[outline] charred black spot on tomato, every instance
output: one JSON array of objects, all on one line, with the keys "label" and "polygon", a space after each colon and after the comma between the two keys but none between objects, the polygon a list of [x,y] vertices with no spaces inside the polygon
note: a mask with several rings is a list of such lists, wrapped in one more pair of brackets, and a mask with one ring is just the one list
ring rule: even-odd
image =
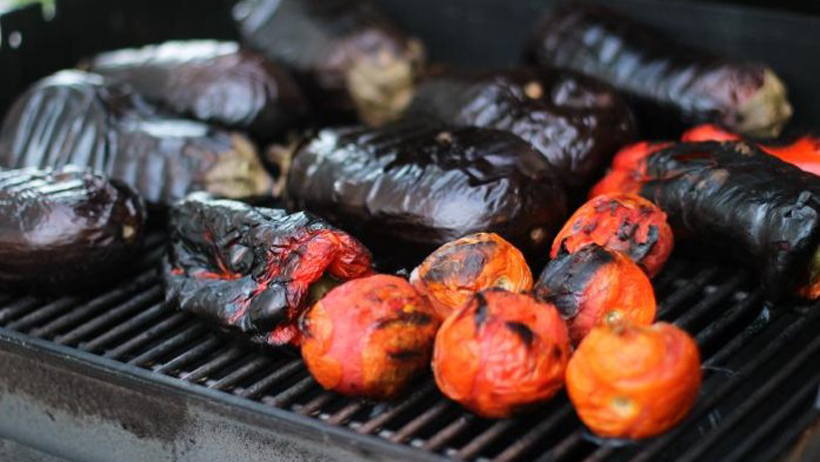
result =
[{"label": "charred black spot on tomato", "polygon": [[273,182],[258,159],[256,149],[245,136],[215,128],[203,123],[170,117],[152,106],[129,87],[98,75],[77,71],[63,71],[38,82],[19,98],[8,113],[0,132],[0,166],[10,168],[34,167],[41,168],[61,168],[69,164],[98,171],[131,186],[150,204],[169,205],[191,192],[204,190],[216,195],[240,198],[269,194]]},{"label": "charred black spot on tomato", "polygon": [[418,326],[425,326],[430,324],[433,322],[433,318],[429,315],[422,312],[414,311],[412,312],[402,312],[396,317],[379,321],[376,325],[375,329],[384,329],[398,324]]},{"label": "charred black spot on tomato", "polygon": [[[199,193],[191,195],[172,209],[169,219],[170,250],[163,264],[167,300],[180,309],[213,319],[221,326],[242,332],[256,342],[273,346],[299,343],[299,323],[302,319],[302,329],[307,331],[302,314],[308,307],[311,286],[321,280],[325,272],[342,280],[364,276],[371,272],[369,252],[350,236],[305,213],[289,214],[283,210],[256,208],[240,202],[210,199],[207,195]],[[256,256],[250,266],[235,269],[238,273],[226,274],[223,270],[224,263],[237,246],[248,248]]]},{"label": "charred black spot on tomato", "polygon": [[554,304],[565,318],[571,318],[577,315],[580,304],[580,300],[593,276],[604,266],[613,262],[614,258],[611,253],[604,248],[596,244],[590,244],[571,254],[563,254],[550,261],[544,269],[534,287],[534,296],[542,301]]},{"label": "charred black spot on tomato", "polygon": [[487,319],[489,312],[488,313],[489,308],[488,303],[484,295],[479,292],[475,294],[473,298],[475,301],[476,307],[474,315],[474,319],[476,330],[480,329]]},{"label": "charred black spot on tomato", "polygon": [[[486,255],[491,254],[493,249],[498,245],[493,241],[478,241],[457,247],[454,247],[440,254],[433,263],[430,268],[425,277],[431,281],[444,281],[457,275],[456,279],[466,284],[478,277],[483,270],[486,262]],[[464,255],[460,258],[456,258],[456,255]]]},{"label": "charred black spot on tomato", "polygon": [[400,350],[398,351],[389,351],[388,356],[392,359],[398,361],[417,361],[421,357],[426,356],[426,352],[421,351],[417,350]]},{"label": "charred black spot on tomato", "polygon": [[506,328],[515,333],[529,349],[531,347],[534,340],[534,334],[530,328],[525,324],[519,322],[513,321],[507,321],[505,324]]},{"label": "charred black spot on tomato", "polygon": [[31,287],[38,290],[67,291],[81,290],[115,276],[141,246],[146,217],[143,202],[133,190],[120,182],[108,179],[98,173],[69,167],[59,171],[30,168],[0,171],[0,283],[12,288]]},{"label": "charred black spot on tomato", "polygon": [[554,345],[552,350],[552,354],[555,359],[560,359],[563,355],[563,350],[559,347],[556,345]]},{"label": "charred black spot on tomato", "polygon": [[[647,180],[640,194],[659,205],[668,215],[671,224],[676,231],[692,236],[713,253],[726,253],[758,271],[764,288],[769,298],[776,303],[792,297],[800,285],[809,283],[811,261],[820,244],[820,178],[765,153],[755,146],[731,142],[704,142],[700,143],[683,143],[658,151],[647,159]],[[714,170],[725,170],[728,174],[715,183]]]}]

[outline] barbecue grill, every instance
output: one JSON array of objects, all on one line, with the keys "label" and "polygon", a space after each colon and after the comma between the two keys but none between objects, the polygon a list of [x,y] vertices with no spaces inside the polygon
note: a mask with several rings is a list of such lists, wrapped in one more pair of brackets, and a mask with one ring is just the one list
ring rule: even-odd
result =
[{"label": "barbecue grill", "polygon": [[[744,269],[694,258],[680,248],[654,282],[660,317],[689,331],[697,339],[703,357],[704,383],[695,409],[684,422],[664,435],[639,443],[596,439],[581,425],[564,393],[536,413],[511,420],[491,421],[478,418],[441,396],[430,377],[422,378],[404,398],[391,404],[356,400],[320,389],[297,356],[266,352],[219,332],[193,316],[166,306],[157,267],[166,242],[158,226],[129,275],[90,294],[68,297],[48,297],[31,294],[0,293],[0,436],[71,460],[433,460],[656,461],[772,461],[790,454],[797,460],[820,460],[820,306],[768,306],[753,275]],[[121,1],[57,0],[55,16],[44,19],[40,7],[31,5],[0,17],[0,113],[24,86],[95,51],[186,37],[235,38],[229,21],[230,1]],[[689,41],[740,57],[765,59],[789,82],[800,124],[820,124],[820,95],[816,82],[820,64],[820,19],[739,7],[641,0],[622,0],[616,5]],[[382,2],[406,27],[426,40],[433,58],[467,65],[512,63],[534,15],[548,2],[448,1]]]}]

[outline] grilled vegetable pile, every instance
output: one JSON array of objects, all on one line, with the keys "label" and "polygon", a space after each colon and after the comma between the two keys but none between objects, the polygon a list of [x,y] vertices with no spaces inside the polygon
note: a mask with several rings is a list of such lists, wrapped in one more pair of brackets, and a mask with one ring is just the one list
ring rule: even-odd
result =
[{"label": "grilled vegetable pile", "polygon": [[13,289],[23,287],[54,290],[70,290],[97,283],[120,271],[137,252],[141,244],[146,218],[143,202],[133,190],[118,181],[110,180],[95,172],[70,168],[58,171],[28,168],[16,170],[0,170],[0,277],[0,284]]},{"label": "grilled vegetable pile", "polygon": [[719,122],[741,133],[763,136],[776,136],[791,116],[792,109],[787,99],[784,85],[771,68],[764,65],[722,58],[676,44],[661,33],[603,6],[579,3],[568,3],[548,11],[536,28],[527,52],[531,60],[543,65],[573,69],[609,83],[618,89],[637,98],[650,108],[640,122],[650,122],[668,109],[685,122]]},{"label": "grilled vegetable pile", "polygon": [[257,208],[235,201],[209,199],[205,194],[194,194],[172,208],[169,219],[170,249],[163,266],[167,301],[181,309],[211,318],[220,326],[241,332],[255,342],[272,346],[299,345],[301,340],[297,325],[298,318],[310,304],[311,291],[323,277],[342,281],[368,275],[371,271],[371,257],[367,249],[352,237],[328,225],[320,219],[304,213],[289,214],[284,210]]}]

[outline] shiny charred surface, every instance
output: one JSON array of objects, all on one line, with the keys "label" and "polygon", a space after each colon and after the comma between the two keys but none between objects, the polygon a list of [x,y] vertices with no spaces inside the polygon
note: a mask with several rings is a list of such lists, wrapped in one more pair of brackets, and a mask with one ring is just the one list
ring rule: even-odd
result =
[{"label": "shiny charred surface", "polygon": [[609,83],[618,89],[634,95],[658,111],[674,110],[686,123],[711,121],[719,122],[740,132],[762,136],[776,136],[791,116],[793,110],[787,100],[785,86],[768,66],[722,58],[676,44],[660,32],[600,5],[570,3],[549,10],[539,23],[529,45],[528,54],[532,60],[544,65],[573,69]]},{"label": "shiny charred surface", "polygon": [[585,186],[602,172],[614,152],[635,138],[635,128],[630,110],[618,94],[609,86],[571,71],[522,68],[481,74],[443,74],[421,82],[406,116],[433,118],[448,124],[463,126],[476,126],[503,130],[515,134],[531,144],[544,156],[567,184],[573,186]]},{"label": "shiny charred surface", "polygon": [[533,283],[531,271],[522,253],[501,237],[493,233],[477,233],[445,244],[430,255],[411,274],[410,281],[419,292],[429,299],[439,316],[443,319],[459,308],[476,292],[495,287],[517,293],[530,291]]},{"label": "shiny charred surface", "polygon": [[504,418],[516,413],[532,411],[555,395],[563,386],[565,369],[570,353],[566,327],[554,306],[537,302],[528,295],[516,294],[498,289],[491,289],[474,294],[465,305],[446,320],[436,336],[433,363],[433,370],[436,382],[443,394],[481,416],[491,418]]},{"label": "shiny charred surface", "polygon": [[285,69],[256,52],[241,49],[237,43],[203,40],[170,42],[134,49],[119,50],[98,55],[84,65],[89,71],[125,82],[151,101],[172,112],[217,125],[250,132],[257,139],[268,140],[281,135],[307,116],[307,103],[295,81]]},{"label": "shiny charred surface", "polygon": [[143,202],[133,190],[119,182],[110,180],[99,174],[74,168],[56,171],[28,168],[0,171],[0,284],[13,288],[25,287],[63,291],[80,288],[92,280],[96,283],[116,272],[133,257],[141,246],[146,216]]},{"label": "shiny charred surface", "polygon": [[443,128],[424,124],[402,123],[379,129],[326,129],[298,149],[289,172],[287,190],[290,198],[299,208],[311,211],[366,237],[367,241],[389,242],[395,250],[395,241],[417,245],[429,251],[448,242],[476,232],[495,232],[526,253],[542,251],[566,217],[566,198],[563,188],[542,156],[525,142],[506,132],[478,128]]},{"label": "shiny charred surface", "polygon": [[170,118],[158,112],[129,88],[97,75],[78,71],[64,71],[38,82],[17,100],[6,117],[0,133],[0,166],[8,168],[34,167],[43,168],[61,168],[70,164],[99,171],[134,188],[150,204],[169,205],[193,191],[202,190],[226,197],[247,197],[269,193],[272,181],[257,158],[256,149],[245,136],[220,130],[199,122]]},{"label": "shiny charred surface", "polygon": [[673,427],[688,414],[698,395],[701,379],[700,357],[697,344],[686,332],[670,324],[658,323],[650,327],[635,326],[627,324],[599,326],[593,329],[580,345],[569,362],[566,377],[568,394],[581,420],[596,434],[605,437],[640,439],[658,435]]},{"label": "shiny charred surface", "polygon": [[666,218],[666,214],[655,204],[635,194],[609,193],[592,199],[577,210],[570,218],[553,242],[551,257],[556,258],[562,250],[571,253],[591,243],[595,243],[608,249],[626,254],[646,272],[650,278],[658,274],[671,254],[674,244],[674,236]]},{"label": "shiny charred surface", "polygon": [[412,96],[417,73],[423,61],[424,50],[420,42],[411,38],[396,24],[379,10],[377,6],[365,0],[245,0],[236,7],[235,12],[244,43],[293,70],[315,107],[325,116],[332,114],[341,115],[356,112],[368,123],[380,124],[396,118],[409,102]]},{"label": "shiny charred surface", "polygon": [[334,289],[308,310],[301,324],[303,336],[302,355],[313,377],[325,388],[349,395],[380,399],[391,399],[399,397],[413,379],[429,368],[433,344],[440,322],[429,302],[419,295],[405,279],[389,275],[376,275],[348,282]]},{"label": "shiny charred surface", "polygon": [[533,293],[536,299],[552,304],[558,309],[568,325],[570,338],[576,346],[596,325],[617,323],[626,321],[642,325],[649,325],[655,320],[656,304],[653,287],[645,273],[627,256],[619,252],[610,250],[593,243],[586,245],[572,254],[561,254],[547,265],[536,282]]},{"label": "shiny charred surface", "polygon": [[735,258],[757,271],[767,295],[774,303],[793,297],[799,286],[810,284],[814,256],[820,243],[820,178],[767,154],[752,144],[741,142],[704,142],[678,144],[654,153],[646,159],[647,177],[640,194],[657,204],[667,213],[673,229],[692,237],[710,248],[727,250]]},{"label": "shiny charred surface", "polygon": [[209,199],[206,194],[196,193],[171,208],[169,220],[170,248],[163,265],[166,299],[179,309],[210,318],[222,327],[241,332],[255,342],[274,346],[299,345],[297,319],[310,304],[309,293],[312,285],[325,275],[342,281],[368,275],[371,271],[371,258],[368,250],[350,236],[305,213],[288,214],[285,210],[257,208],[235,201]]}]

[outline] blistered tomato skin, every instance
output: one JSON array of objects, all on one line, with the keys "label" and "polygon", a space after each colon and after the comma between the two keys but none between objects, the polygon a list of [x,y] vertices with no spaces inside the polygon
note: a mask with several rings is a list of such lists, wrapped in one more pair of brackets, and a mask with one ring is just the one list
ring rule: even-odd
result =
[{"label": "blistered tomato skin", "polygon": [[648,325],[655,321],[656,303],[653,288],[646,274],[627,256],[619,252],[609,250],[596,244],[589,244],[572,254],[561,254],[546,266],[535,285],[534,296],[541,301],[554,304],[567,322],[571,341],[576,345],[597,325],[620,322],[626,320],[635,324]]},{"label": "blistered tomato skin", "polygon": [[563,250],[573,253],[584,246],[593,243],[626,254],[645,271],[650,278],[659,273],[674,248],[674,236],[666,218],[666,214],[655,204],[635,194],[609,193],[592,199],[577,210],[570,218],[553,243],[550,257],[555,258]]},{"label": "blistered tomato skin", "polygon": [[303,339],[302,355],[312,375],[323,387],[346,395],[382,399],[393,399],[401,394],[413,378],[427,369],[439,321],[428,302],[416,292],[410,284],[401,278],[388,275],[376,275],[348,282],[332,290],[306,313],[301,323]]},{"label": "blistered tomato skin", "polygon": [[571,351],[566,327],[555,307],[551,305],[537,302],[528,295],[516,294],[499,289],[491,289],[477,293],[458,311],[452,314],[443,324],[436,337],[433,361],[433,370],[436,382],[444,394],[482,417],[493,418],[506,418],[513,414],[527,411],[548,400],[563,387],[565,368]]},{"label": "blistered tomato skin", "polygon": [[670,324],[657,323],[650,327],[643,327],[626,324],[600,326],[593,329],[580,345],[569,362],[566,375],[568,394],[580,418],[595,434],[605,437],[639,439],[658,435],[672,428],[688,414],[697,397],[701,381],[700,357],[696,343],[687,333]]},{"label": "blistered tomato skin", "polygon": [[614,193],[635,194],[639,193],[643,182],[646,178],[646,159],[653,153],[670,145],[670,143],[660,142],[641,141],[627,146],[618,151],[613,159],[612,166],[604,177],[591,189],[588,198],[592,199],[600,195]]},{"label": "blistered tomato skin", "polygon": [[513,292],[529,292],[533,284],[532,274],[521,252],[508,242],[495,233],[476,233],[446,244],[438,249],[425,259],[411,274],[410,281],[418,291],[429,299],[439,316],[444,319],[461,306],[476,292],[493,287],[501,288]]}]

